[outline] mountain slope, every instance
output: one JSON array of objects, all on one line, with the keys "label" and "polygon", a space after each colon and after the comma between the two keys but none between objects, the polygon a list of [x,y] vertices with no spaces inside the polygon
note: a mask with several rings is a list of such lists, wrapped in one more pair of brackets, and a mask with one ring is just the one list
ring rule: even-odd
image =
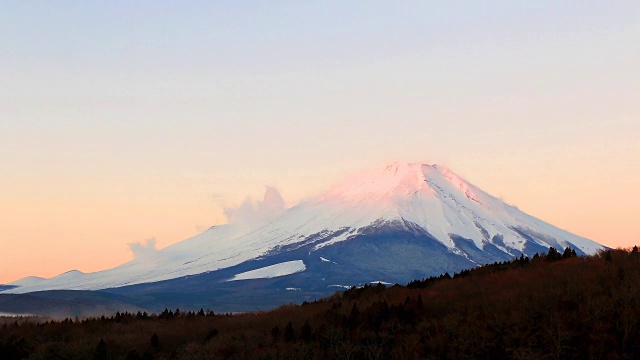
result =
[{"label": "mountain slope", "polygon": [[[18,286],[3,293],[20,293],[53,289],[92,290],[114,288],[138,289],[158,286],[145,284],[160,282],[176,287],[176,282],[191,283],[197,280],[218,286],[228,287],[227,281],[242,273],[259,274],[263,268],[289,262],[299,262],[297,271],[282,275],[292,283],[284,287],[326,291],[333,285],[352,285],[356,282],[380,281],[405,282],[415,278],[456,271],[486,263],[506,260],[520,255],[546,251],[551,246],[561,249],[570,246],[581,254],[591,254],[603,247],[590,240],[576,236],[528,215],[488,194],[441,166],[412,163],[394,163],[382,168],[357,174],[336,185],[324,194],[289,209],[276,218],[250,227],[234,224],[213,227],[199,235],[112,269],[88,274],[72,271],[47,280],[21,281],[9,284]],[[305,279],[305,286],[295,286],[297,279]],[[244,276],[239,281],[251,281],[250,277]]]}]

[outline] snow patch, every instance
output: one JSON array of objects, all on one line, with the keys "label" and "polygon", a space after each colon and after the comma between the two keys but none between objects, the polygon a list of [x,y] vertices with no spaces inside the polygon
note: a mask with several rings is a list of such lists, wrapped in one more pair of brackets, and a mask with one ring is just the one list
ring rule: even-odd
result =
[{"label": "snow patch", "polygon": [[327,262],[335,264],[338,264],[335,262],[330,260],[323,257],[320,257],[321,261],[323,262]]},{"label": "snow patch", "polygon": [[330,285],[327,287],[337,287],[346,289],[350,289],[354,286],[338,285]]},{"label": "snow patch", "polygon": [[244,280],[266,278],[273,278],[292,274],[306,270],[306,266],[302,260],[295,260],[272,265],[257,269],[241,273],[226,281]]},{"label": "snow patch", "polygon": [[319,244],[314,247],[313,251],[316,251],[326,246],[332,245],[339,242],[343,241],[348,240],[351,236],[356,234],[358,229],[354,228],[338,236],[334,237],[330,240]]},{"label": "snow patch", "polygon": [[370,282],[371,284],[375,284],[390,285],[394,285],[391,283],[379,280]]}]

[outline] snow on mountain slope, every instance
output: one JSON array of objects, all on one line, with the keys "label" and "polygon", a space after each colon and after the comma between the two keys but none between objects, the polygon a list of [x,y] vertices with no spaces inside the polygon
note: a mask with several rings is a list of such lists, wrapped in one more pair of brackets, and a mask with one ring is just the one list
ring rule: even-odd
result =
[{"label": "snow on mountain slope", "polygon": [[30,276],[26,277],[8,284],[6,285],[21,286],[33,286],[42,283],[43,281],[47,281],[47,279],[41,277],[33,276]]},{"label": "snow on mountain slope", "polygon": [[249,271],[241,273],[236,275],[227,281],[247,280],[251,279],[270,278],[283,276],[292,274],[303,271],[307,268],[302,260],[293,260],[295,261],[290,261],[272,265]]},{"label": "snow on mountain slope", "polygon": [[249,227],[231,224],[213,227],[194,237],[108,270],[86,274],[76,272],[68,273],[43,281],[20,280],[12,284],[19,287],[4,291],[17,293],[51,289],[103,289],[170,279],[222,269],[280,251],[286,251],[308,244],[314,244],[316,250],[353,238],[367,228],[393,222],[410,223],[423,229],[454,253],[464,254],[456,245],[456,238],[470,239],[479,250],[490,244],[509,254],[517,255],[533,242],[536,246],[575,247],[584,253],[593,253],[603,247],[593,241],[571,234],[528,215],[477,188],[444,167],[414,163],[393,163],[381,169],[376,169],[351,176],[322,195],[287,210],[281,215],[266,222]]},{"label": "snow on mountain slope", "polygon": [[480,248],[495,235],[502,235],[505,244],[514,249],[522,250],[525,238],[513,228],[532,230],[559,241],[559,245],[569,242],[576,246],[585,253],[592,253],[601,248],[599,244],[564,231],[530,216],[486,193],[462,179],[448,169],[435,165],[395,163],[386,167],[381,175],[372,174],[356,176],[335,187],[326,195],[320,198],[315,205],[337,213],[331,226],[326,228],[339,228],[351,222],[360,226],[372,223],[381,217],[385,220],[402,220],[411,222],[423,228],[449,248],[456,247],[450,235],[454,234],[472,240]]}]

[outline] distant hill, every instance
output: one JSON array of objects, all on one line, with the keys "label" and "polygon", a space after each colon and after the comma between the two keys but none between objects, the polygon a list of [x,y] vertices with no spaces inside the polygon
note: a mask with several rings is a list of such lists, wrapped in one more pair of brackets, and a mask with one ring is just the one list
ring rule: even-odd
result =
[{"label": "distant hill", "polygon": [[16,287],[17,286],[9,285],[0,285],[0,292],[4,290],[8,290]]},{"label": "distant hill", "polygon": [[56,291],[37,292],[26,294],[0,294],[0,313],[11,314],[25,314],[47,316],[55,318],[76,317],[83,317],[92,316],[98,314],[110,314],[119,311],[129,311],[148,310],[141,303],[137,303],[132,299],[124,296],[93,291],[84,291],[54,290]]}]

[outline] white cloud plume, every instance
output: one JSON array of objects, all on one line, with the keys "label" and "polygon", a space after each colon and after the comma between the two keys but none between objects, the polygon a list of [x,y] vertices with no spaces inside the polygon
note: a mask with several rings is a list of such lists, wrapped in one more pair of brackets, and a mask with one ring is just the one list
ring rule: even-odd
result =
[{"label": "white cloud plume", "polygon": [[135,260],[141,260],[145,261],[148,260],[152,260],[155,256],[157,250],[156,247],[156,240],[153,236],[152,238],[148,239],[143,242],[136,242],[128,244],[129,248],[132,252]]},{"label": "white cloud plume", "polygon": [[286,209],[284,201],[279,192],[274,187],[267,187],[262,201],[256,201],[250,198],[248,198],[239,206],[235,208],[224,208],[224,215],[226,216],[229,223],[240,224],[254,224],[262,222],[275,217],[282,213]]}]

